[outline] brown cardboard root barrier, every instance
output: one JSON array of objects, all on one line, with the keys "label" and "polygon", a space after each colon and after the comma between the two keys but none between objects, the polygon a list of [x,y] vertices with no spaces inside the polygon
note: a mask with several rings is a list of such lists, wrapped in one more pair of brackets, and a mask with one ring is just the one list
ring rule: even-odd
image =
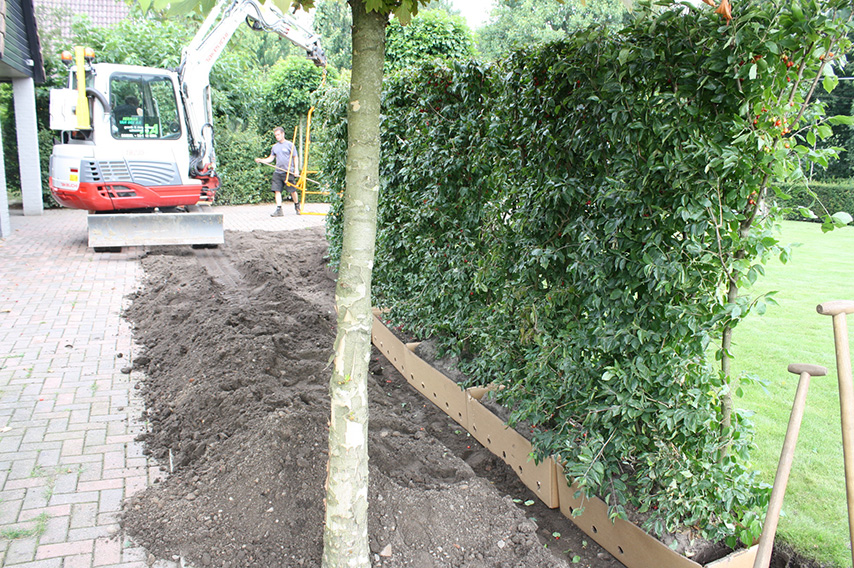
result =
[{"label": "brown cardboard root barrier", "polygon": [[531,443],[514,429],[510,428],[480,402],[479,398],[485,393],[484,389],[470,389],[468,393],[468,415],[469,419],[468,430],[481,444],[509,465],[524,484],[535,493],[544,504],[551,508],[558,508],[559,504],[557,473],[553,458],[549,457],[537,464],[529,458],[533,451]]},{"label": "brown cardboard root barrier", "polygon": [[401,372],[411,385],[458,423],[464,427],[468,424],[466,392],[456,383],[424,361],[413,352],[418,343],[406,345],[406,352],[404,356],[404,368]]},{"label": "brown cardboard root barrier", "polygon": [[[570,519],[584,532],[629,568],[650,568],[658,566],[670,568],[701,568],[699,564],[677,553],[630,522],[621,519],[609,520],[607,506],[601,499],[576,497],[577,487],[569,485],[560,465],[556,463],[557,475],[559,482],[559,502],[561,512]],[[706,568],[749,568],[753,566],[758,547],[754,546],[748,549],[737,551],[719,560],[706,564]]]},{"label": "brown cardboard root barrier", "polygon": [[[505,424],[479,401],[488,390],[484,388],[472,388],[465,391],[456,383],[424,361],[414,353],[415,344],[404,345],[379,319],[379,312],[375,311],[372,335],[374,344],[398,370],[412,386],[461,425],[485,447],[512,467],[522,482],[536,494],[547,507],[559,508],[566,517],[628,568],[701,568],[701,565],[677,553],[630,522],[620,519],[612,521],[608,518],[607,505],[601,500],[576,497],[577,487],[569,485],[561,467],[552,457],[537,464],[531,459],[532,447],[528,440]],[[754,545],[707,564],[705,568],[752,568],[758,547]]]}]

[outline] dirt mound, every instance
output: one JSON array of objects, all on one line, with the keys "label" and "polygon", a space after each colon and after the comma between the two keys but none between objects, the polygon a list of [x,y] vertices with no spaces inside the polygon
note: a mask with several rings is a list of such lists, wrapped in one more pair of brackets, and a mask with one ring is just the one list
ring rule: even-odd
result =
[{"label": "dirt mound", "polygon": [[[281,233],[228,233],[227,245],[215,250],[162,247],[144,257],[145,281],[126,314],[144,351],[132,363],[147,376],[140,386],[146,401],[146,451],[173,473],[127,503],[122,526],[157,559],[184,558],[195,567],[261,567],[320,566],[327,446],[329,364],[334,337],[333,278],[323,263],[326,245],[321,229]],[[422,397],[375,350],[371,366],[370,479],[370,533],[373,566],[389,567],[539,568],[574,565],[601,567],[621,565],[556,513],[540,505],[507,467]]]}]

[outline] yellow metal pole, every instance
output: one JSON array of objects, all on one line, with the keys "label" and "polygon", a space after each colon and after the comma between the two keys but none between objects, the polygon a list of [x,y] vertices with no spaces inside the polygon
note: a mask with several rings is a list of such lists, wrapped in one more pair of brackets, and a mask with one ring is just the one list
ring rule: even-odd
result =
[{"label": "yellow metal pole", "polygon": [[75,112],[77,120],[77,128],[81,130],[86,130],[90,129],[90,117],[88,99],[86,95],[85,66],[85,48],[81,46],[75,46],[75,61],[77,80],[77,88],[78,94]]},{"label": "yellow metal pole", "polygon": [[310,140],[311,124],[311,118],[315,107],[311,107],[307,113],[306,126],[305,151],[304,151],[302,167],[298,184],[301,186],[301,209],[303,208],[305,203],[307,170]]},{"label": "yellow metal pole", "polygon": [[[308,110],[306,125],[306,131],[305,150],[303,158],[303,165],[300,177],[300,182],[302,186],[301,201],[301,209],[304,209],[305,197],[308,192],[306,190],[306,183],[308,171],[311,124],[312,117],[315,107],[313,106]],[[327,70],[324,66],[321,82],[318,87],[318,91],[324,85],[327,75]],[[326,216],[326,213],[314,212],[309,212],[303,211],[303,215],[313,215]],[[321,194],[324,192],[311,192]]]}]

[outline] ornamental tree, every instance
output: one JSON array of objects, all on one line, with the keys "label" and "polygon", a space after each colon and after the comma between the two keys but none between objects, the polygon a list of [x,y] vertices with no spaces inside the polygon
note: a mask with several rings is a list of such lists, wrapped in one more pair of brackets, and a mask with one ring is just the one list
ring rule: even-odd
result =
[{"label": "ornamental tree", "polygon": [[[352,567],[370,568],[367,516],[368,500],[368,402],[367,381],[371,344],[372,315],[371,286],[376,237],[380,155],[380,113],[386,30],[389,18],[393,14],[405,25],[427,1],[421,0],[349,0],[352,16],[352,74],[347,111],[348,138],[340,261],[335,295],[338,321],[332,377],[330,381],[331,409],[327,490],[327,505],[322,566],[326,568]],[[306,8],[313,7],[313,0],[294,0],[294,4]]]}]

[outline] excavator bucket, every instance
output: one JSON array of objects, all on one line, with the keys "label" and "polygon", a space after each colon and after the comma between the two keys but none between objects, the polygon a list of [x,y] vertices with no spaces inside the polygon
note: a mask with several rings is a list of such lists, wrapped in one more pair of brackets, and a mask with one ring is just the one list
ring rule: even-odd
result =
[{"label": "excavator bucket", "polygon": [[218,245],[224,243],[223,219],[222,213],[192,212],[160,213],[145,213],[89,214],[88,219],[88,243],[90,247],[101,248],[111,248],[127,246],[162,245]]}]

